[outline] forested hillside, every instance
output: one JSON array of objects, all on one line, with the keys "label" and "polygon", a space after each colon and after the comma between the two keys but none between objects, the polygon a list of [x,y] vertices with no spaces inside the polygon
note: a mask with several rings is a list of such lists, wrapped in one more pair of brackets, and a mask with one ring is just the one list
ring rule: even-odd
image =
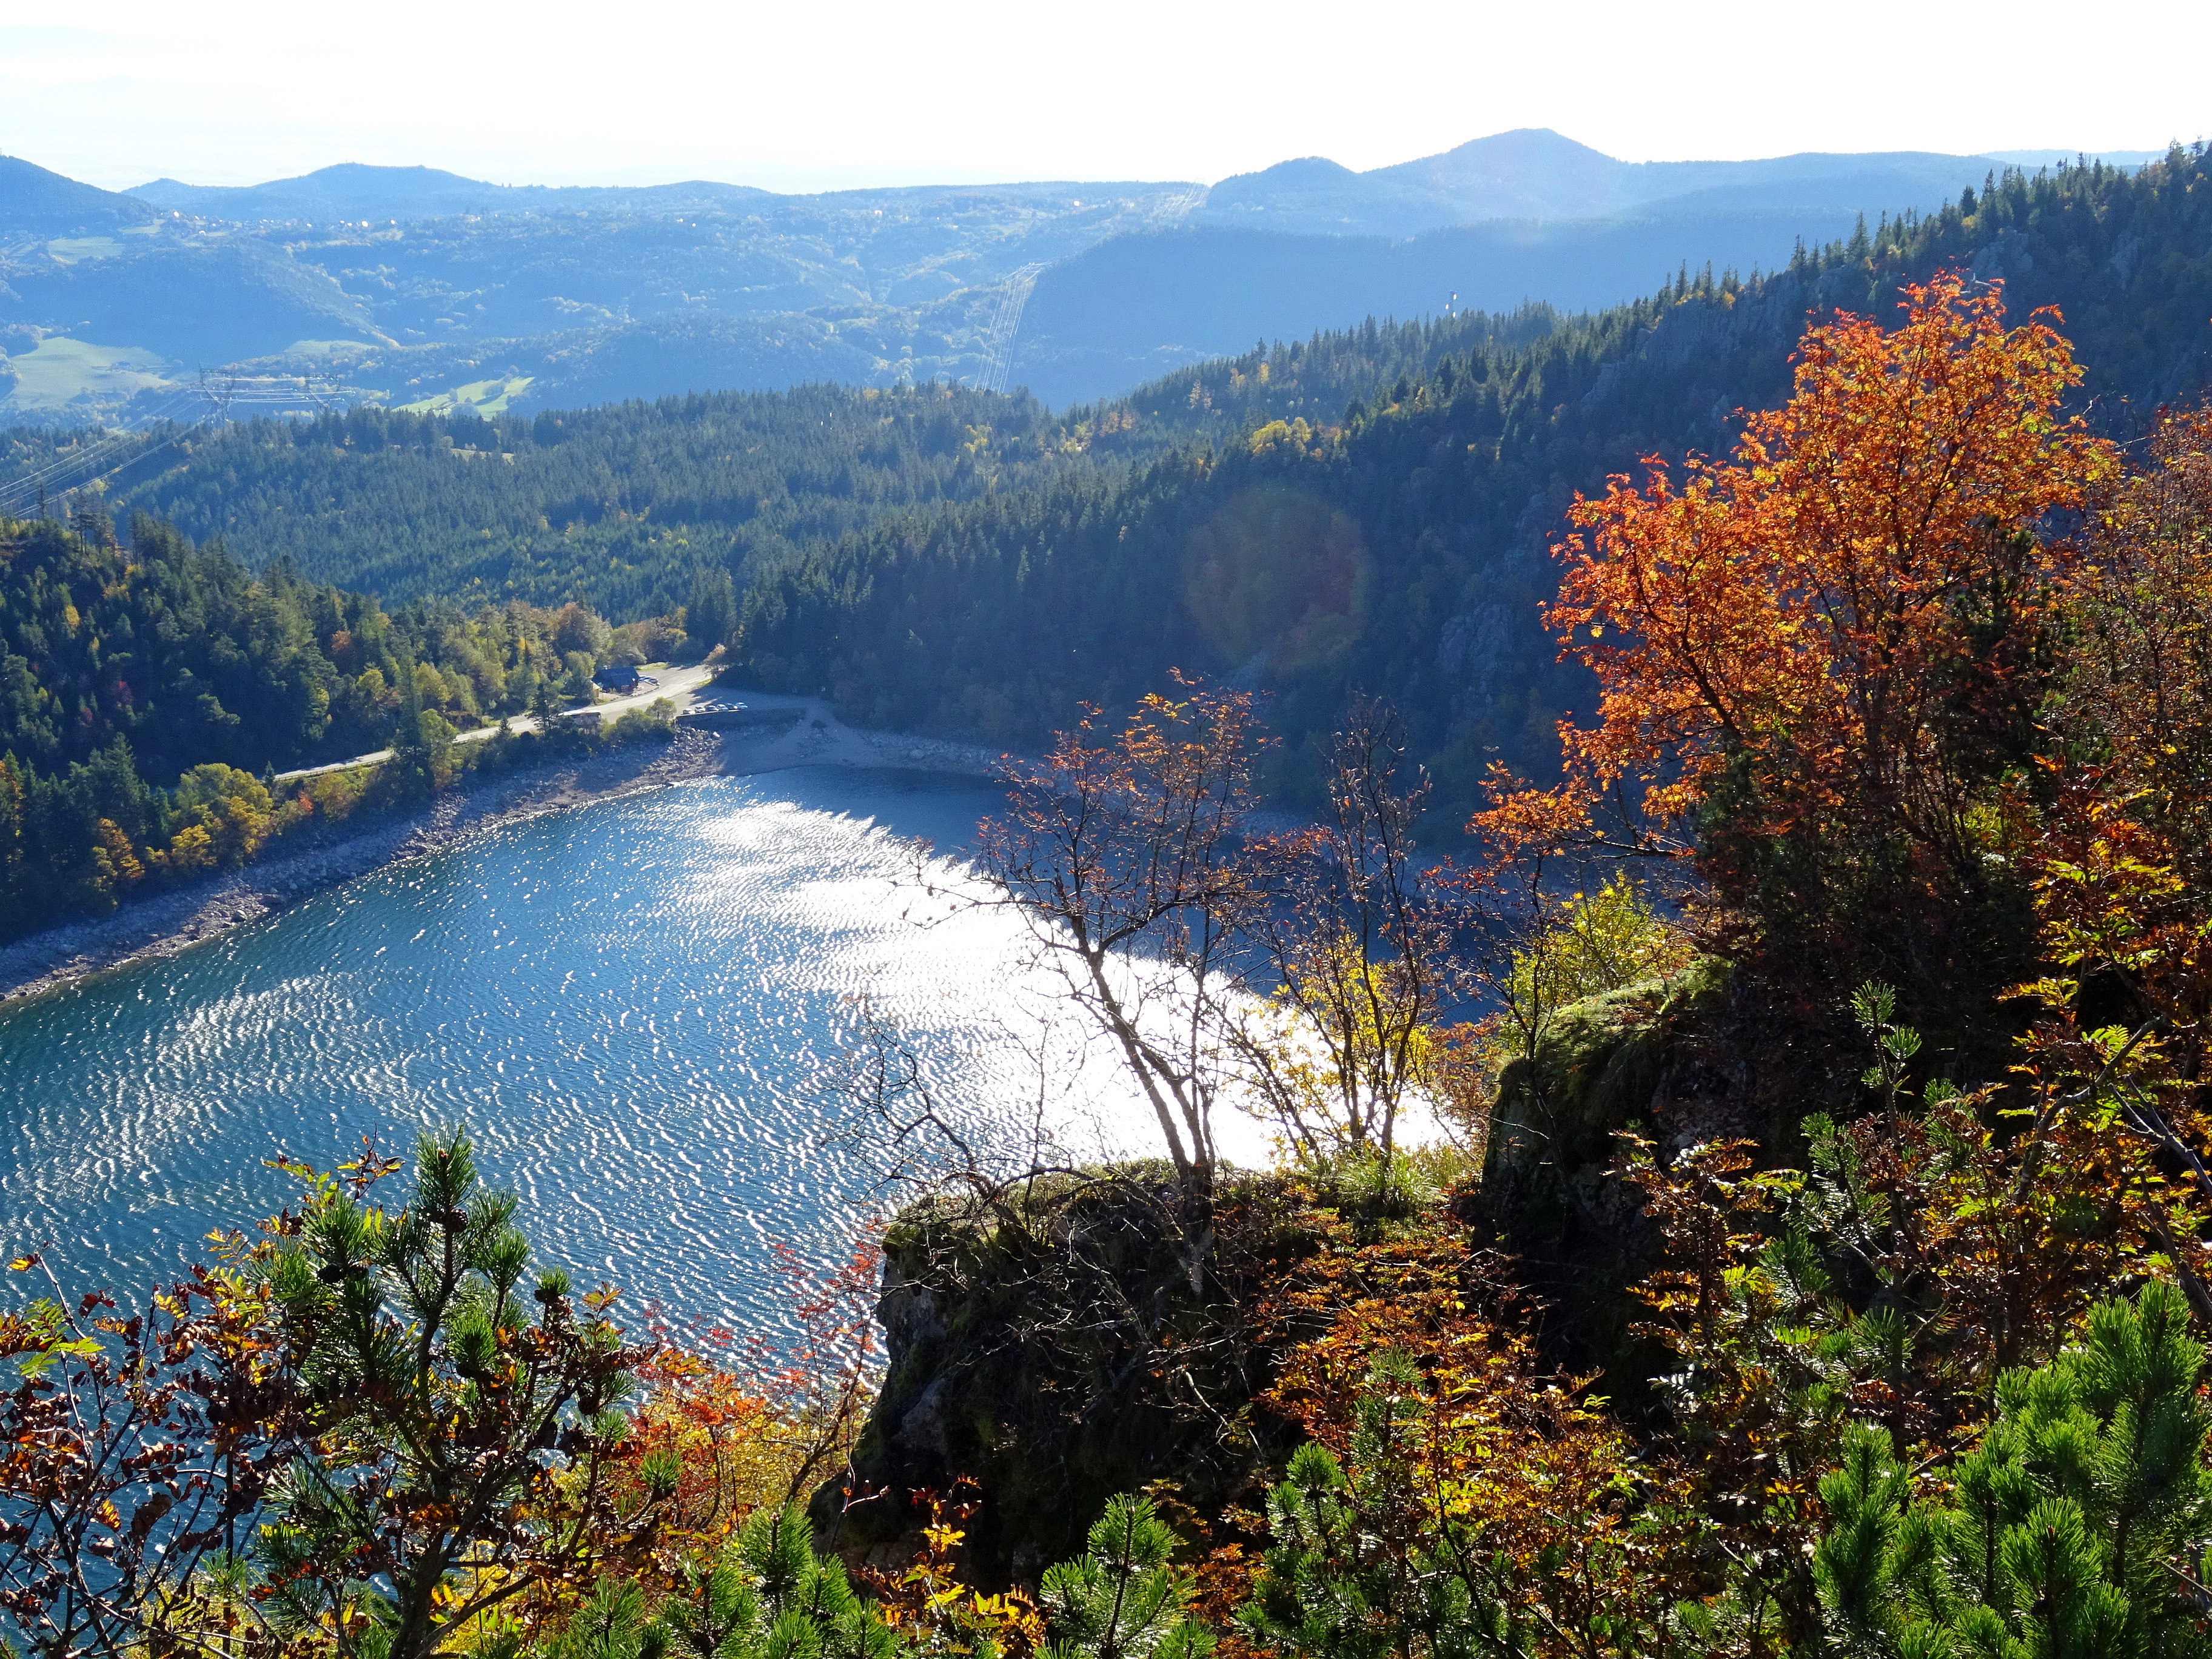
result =
[{"label": "forested hillside", "polygon": [[[2151,404],[2186,396],[2204,380],[2212,312],[2212,222],[2203,153],[2180,152],[2134,176],[2096,167],[2006,180],[1927,218],[1889,222],[1761,276],[1685,273],[1650,300],[1579,319],[1547,307],[1332,331],[1176,372],[1128,397],[1052,416],[1030,399],[933,386],[715,395],[532,416],[422,416],[372,410],[147,439],[144,459],[114,480],[118,506],[155,511],[198,539],[220,536],[254,568],[285,557],[302,575],[403,599],[589,605],[617,621],[666,614],[689,602],[701,573],[732,572],[746,598],[742,667],[775,685],[832,692],[856,719],[1032,743],[1089,697],[1113,700],[1155,685],[1171,664],[1263,688],[1273,696],[1297,783],[1299,740],[1329,724],[1351,687],[1387,693],[1407,710],[1420,754],[1439,770],[1438,821],[1461,822],[1491,752],[1539,764],[1555,716],[1579,695],[1534,619],[1555,577],[1545,553],[1571,496],[1649,453],[1725,447],[1736,410],[1773,403],[1805,317],[1838,307],[1886,313],[1902,280],[1951,262],[2004,283],[2014,313],[2057,304],[2089,375],[2084,394],[2103,429],[2125,433]],[[68,434],[15,432],[3,465],[17,478],[70,453]]]},{"label": "forested hillside", "polygon": [[[1251,339],[1297,338],[1363,314],[1412,318],[1449,313],[1453,303],[1474,310],[1508,310],[1532,295],[1565,313],[1597,312],[1643,297],[1682,264],[1747,270],[1786,264],[1796,244],[1848,240],[1859,215],[1856,206],[1808,207],[1788,215],[1699,203],[1667,213],[1548,222],[1489,222],[1433,230],[1408,240],[1200,226],[1115,237],[1042,273],[1024,311],[1009,378],[1055,408],[1097,396],[1098,389],[1133,386],[1165,370],[1241,350]],[[1871,193],[1859,202],[1895,199]]]},{"label": "forested hillside", "polygon": [[888,390],[819,386],[774,393],[729,392],[523,416],[427,415],[360,407],[307,420],[259,418],[212,430],[168,426],[124,439],[74,428],[0,431],[0,499],[30,512],[46,477],[53,495],[105,467],[106,498],[118,512],[149,511],[204,538],[218,535],[252,568],[288,557],[302,574],[374,591],[392,599],[475,592],[555,604],[577,599],[618,617],[659,614],[687,600],[696,570],[727,568],[740,583],[757,562],[800,554],[884,519],[1056,481],[1099,483],[1177,447],[1226,445],[1273,420],[1336,422],[1348,403],[1454,352],[1532,348],[1571,326],[1553,307],[1533,304],[1509,315],[1376,324],[1176,372],[1122,398],[1051,416],[1030,398],[936,386]]},{"label": "forested hillside", "polygon": [[[1373,328],[1263,350],[1171,378],[1121,406],[1138,420],[1172,404],[1235,408],[1250,426],[1239,441],[1164,456],[1125,480],[1064,481],[859,535],[759,580],[746,602],[742,663],[771,684],[829,690],[857,720],[979,732],[1005,742],[1031,743],[1088,699],[1114,702],[1158,685],[1171,665],[1273,692],[1298,781],[1300,743],[1330,726],[1353,688],[1389,695],[1407,714],[1417,752],[1438,771],[1437,820],[1462,822],[1492,751],[1532,768],[1544,763],[1554,719],[1579,695],[1536,617],[1556,579],[1545,552],[1572,496],[1650,454],[1724,448],[1738,409],[1770,405],[1787,389],[1789,355],[1808,316],[1840,307],[1888,317],[1900,283],[1950,264],[2004,284],[2013,314],[2058,305],[2088,376],[2082,395],[2103,428],[2125,434],[2153,404],[2192,393],[2212,366],[2212,162],[2200,147],[2130,176],[2094,167],[2031,179],[2017,173],[1929,217],[1886,224],[1764,277],[1686,276],[1652,299],[1581,320],[1532,318],[1502,331],[1483,318],[1397,332]],[[1340,404],[1344,385],[1371,365],[1374,389]]]},{"label": "forested hillside", "polygon": [[[576,599],[623,618],[661,613],[686,602],[699,569],[744,569],[758,558],[861,529],[884,513],[969,499],[1083,462],[1061,453],[1059,426],[1032,400],[937,387],[889,391],[821,386],[784,393],[727,393],[526,416],[421,416],[363,407],[304,422],[259,419],[204,434],[149,434],[143,459],[112,481],[118,502],[170,520],[194,538],[223,537],[257,566],[286,557],[305,574],[400,598],[481,594],[556,604]],[[67,454],[72,434],[11,434],[16,469]]]},{"label": "forested hillside", "polygon": [[116,506],[170,519],[197,538],[220,536],[253,567],[289,557],[303,574],[375,591],[392,599],[475,592],[555,604],[577,599],[617,617],[659,614],[686,601],[698,569],[728,569],[741,580],[754,563],[838,538],[884,518],[1068,477],[1097,477],[1191,441],[1224,441],[1269,418],[1340,413],[1346,398],[1431,357],[1443,337],[1527,341],[1548,336],[1560,319],[1537,307],[1507,319],[1368,327],[1302,349],[1296,374],[1274,382],[1245,370],[1185,370],[1127,399],[1054,419],[1032,399],[934,386],[886,390],[817,385],[778,393],[729,392],[523,416],[425,415],[361,407],[308,420],[257,419],[210,430],[164,428],[122,441],[77,428],[17,428],[0,434],[0,488],[28,511],[44,473],[60,487],[123,460],[106,483]]},{"label": "forested hillside", "polygon": [[370,751],[396,740],[437,748],[457,730],[501,715],[588,698],[592,672],[620,648],[609,625],[586,609],[419,605],[387,614],[373,597],[309,582],[283,560],[257,578],[216,544],[198,547],[172,526],[140,515],[125,545],[105,514],[87,511],[69,522],[0,520],[0,939],[66,914],[106,908],[141,881],[182,878],[249,857],[263,841],[319,809],[313,794],[279,801],[256,774]]}]

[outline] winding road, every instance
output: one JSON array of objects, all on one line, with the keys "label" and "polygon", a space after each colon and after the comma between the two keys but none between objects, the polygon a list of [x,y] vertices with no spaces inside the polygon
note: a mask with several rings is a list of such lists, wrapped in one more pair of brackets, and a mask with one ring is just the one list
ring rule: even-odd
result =
[{"label": "winding road", "polygon": [[[584,708],[564,711],[560,718],[573,718],[586,714],[613,718],[664,699],[670,701],[680,714],[718,671],[700,665],[665,670],[657,677],[658,685],[625,697],[611,699]],[[380,763],[392,758],[393,750],[387,748],[336,762],[276,774],[275,781],[284,782],[354,768]],[[499,727],[495,724],[457,733],[454,742],[456,745],[484,740],[496,734]],[[508,729],[518,733],[536,732],[538,724],[533,717],[512,718]]]}]

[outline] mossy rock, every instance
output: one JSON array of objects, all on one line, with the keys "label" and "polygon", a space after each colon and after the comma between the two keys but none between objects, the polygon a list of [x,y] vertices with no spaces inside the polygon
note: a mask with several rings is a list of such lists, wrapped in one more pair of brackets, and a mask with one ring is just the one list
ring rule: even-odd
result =
[{"label": "mossy rock", "polygon": [[1601,1365],[1616,1379],[1639,1380],[1646,1359],[1626,1334],[1638,1309],[1626,1288],[1649,1269],[1651,1244],[1638,1195],[1612,1174],[1620,1132],[1635,1126],[1671,1145],[1759,1130],[1743,1114],[1756,1091],[1747,1086],[1740,1056],[1721,1040],[1732,978],[1728,964],[1703,957],[1674,974],[1592,997],[1559,1011],[1531,1057],[1512,1062],[1499,1079],[1481,1188],[1471,1206],[1477,1221],[1516,1256],[1527,1281],[1554,1310],[1548,1336],[1562,1359],[1579,1366]]},{"label": "mossy rock", "polygon": [[[995,1590],[1075,1553],[1109,1496],[1168,1480],[1203,1510],[1235,1498],[1254,1503],[1279,1447],[1249,1408],[1273,1371],[1247,1326],[1255,1286],[1223,1279],[1224,1250],[1195,1284],[1174,1221],[1174,1182],[1167,1170],[1130,1165],[1042,1195],[1035,1224],[1009,1224],[937,1202],[909,1206],[886,1230],[880,1316],[886,1334],[887,1370],[855,1451],[851,1475],[817,1492],[812,1511],[821,1544],[857,1564],[903,1566],[917,1537],[916,1491],[945,1492],[960,1475],[980,1486],[982,1508],[967,1522],[961,1569],[970,1583]],[[1217,1197],[1217,1212],[1248,1232],[1274,1227],[1265,1249],[1278,1260],[1300,1248],[1283,1232],[1296,1206],[1277,1176],[1242,1176]]]},{"label": "mossy rock", "polygon": [[1575,1169],[1610,1159],[1616,1134],[1632,1121],[1645,1119],[1685,1082],[1686,1039],[1708,1026],[1726,991],[1730,975],[1725,964],[1703,957],[1682,971],[1578,1001],[1558,1012],[1531,1057],[1511,1063],[1500,1076],[1486,1158],[1486,1184],[1525,1186],[1538,1170]]}]

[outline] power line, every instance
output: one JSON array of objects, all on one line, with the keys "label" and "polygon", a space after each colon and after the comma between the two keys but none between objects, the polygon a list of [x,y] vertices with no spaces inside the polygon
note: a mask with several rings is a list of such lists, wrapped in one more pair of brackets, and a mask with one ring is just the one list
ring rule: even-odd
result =
[{"label": "power line", "polygon": [[[131,424],[73,453],[58,457],[0,486],[0,510],[11,515],[55,491],[60,479],[70,478],[66,489],[80,489],[183,441],[199,430],[230,424],[233,407],[239,404],[298,408],[304,400],[327,412],[339,409],[352,389],[339,382],[302,375],[240,377],[234,371],[203,371],[194,382],[179,387],[159,404],[132,418]],[[150,430],[166,422],[172,423],[195,403],[204,404],[206,413],[150,446],[142,442]]]},{"label": "power line", "polygon": [[1013,347],[1020,320],[1038,276],[1046,267],[1042,262],[1033,262],[1011,273],[990,328],[986,365],[977,374],[975,384],[979,390],[1004,392],[1011,368]]},{"label": "power line", "polygon": [[[182,431],[149,448],[140,443],[146,433],[143,430],[123,430],[70,454],[61,455],[0,488],[0,510],[15,511],[35,496],[41,496],[53,489],[58,481],[81,471],[86,474],[68,487],[77,488],[111,473],[143,454],[155,453],[184,435]],[[141,418],[147,428],[173,418],[191,404],[197,393],[191,387],[167,398]],[[112,465],[106,465],[112,456],[123,457]]]}]

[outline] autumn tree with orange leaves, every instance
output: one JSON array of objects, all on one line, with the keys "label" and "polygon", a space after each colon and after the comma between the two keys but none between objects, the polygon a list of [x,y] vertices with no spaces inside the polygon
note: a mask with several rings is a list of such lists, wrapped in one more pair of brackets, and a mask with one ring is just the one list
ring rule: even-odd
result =
[{"label": "autumn tree with orange leaves", "polygon": [[2202,1073],[2203,1022],[2212,1009],[2212,952],[2205,921],[2212,914],[2212,406],[2166,414],[2151,432],[2142,463],[2100,504],[2069,594],[2072,642],[2068,678],[2045,718],[2055,740],[2053,805],[2034,853],[2039,904],[2054,965],[2107,983],[2104,1016],[2164,1018],[2167,1042],[2186,1044],[2185,1073]]},{"label": "autumn tree with orange leaves", "polygon": [[2081,375],[2050,312],[2007,329],[1999,288],[1950,273],[1905,289],[1903,325],[1842,313],[1803,337],[1791,399],[1779,410],[1750,415],[1733,461],[1649,459],[1641,485],[1624,475],[1572,508],[1576,532],[1553,550],[1568,568],[1548,617],[1567,656],[1594,670],[1600,691],[1595,725],[1561,724],[1567,781],[1543,793],[1511,787],[1474,826],[1512,848],[1536,840],[1611,838],[1620,851],[1692,855],[1722,916],[1763,933],[1771,951],[1797,936],[1850,979],[1876,969],[1907,985],[1944,983],[1976,961],[2016,956],[2027,908],[2008,860],[1997,784],[2031,760],[2037,710],[2052,672],[2051,606],[2079,549],[2062,531],[2118,467],[2115,450],[2058,408]]}]

